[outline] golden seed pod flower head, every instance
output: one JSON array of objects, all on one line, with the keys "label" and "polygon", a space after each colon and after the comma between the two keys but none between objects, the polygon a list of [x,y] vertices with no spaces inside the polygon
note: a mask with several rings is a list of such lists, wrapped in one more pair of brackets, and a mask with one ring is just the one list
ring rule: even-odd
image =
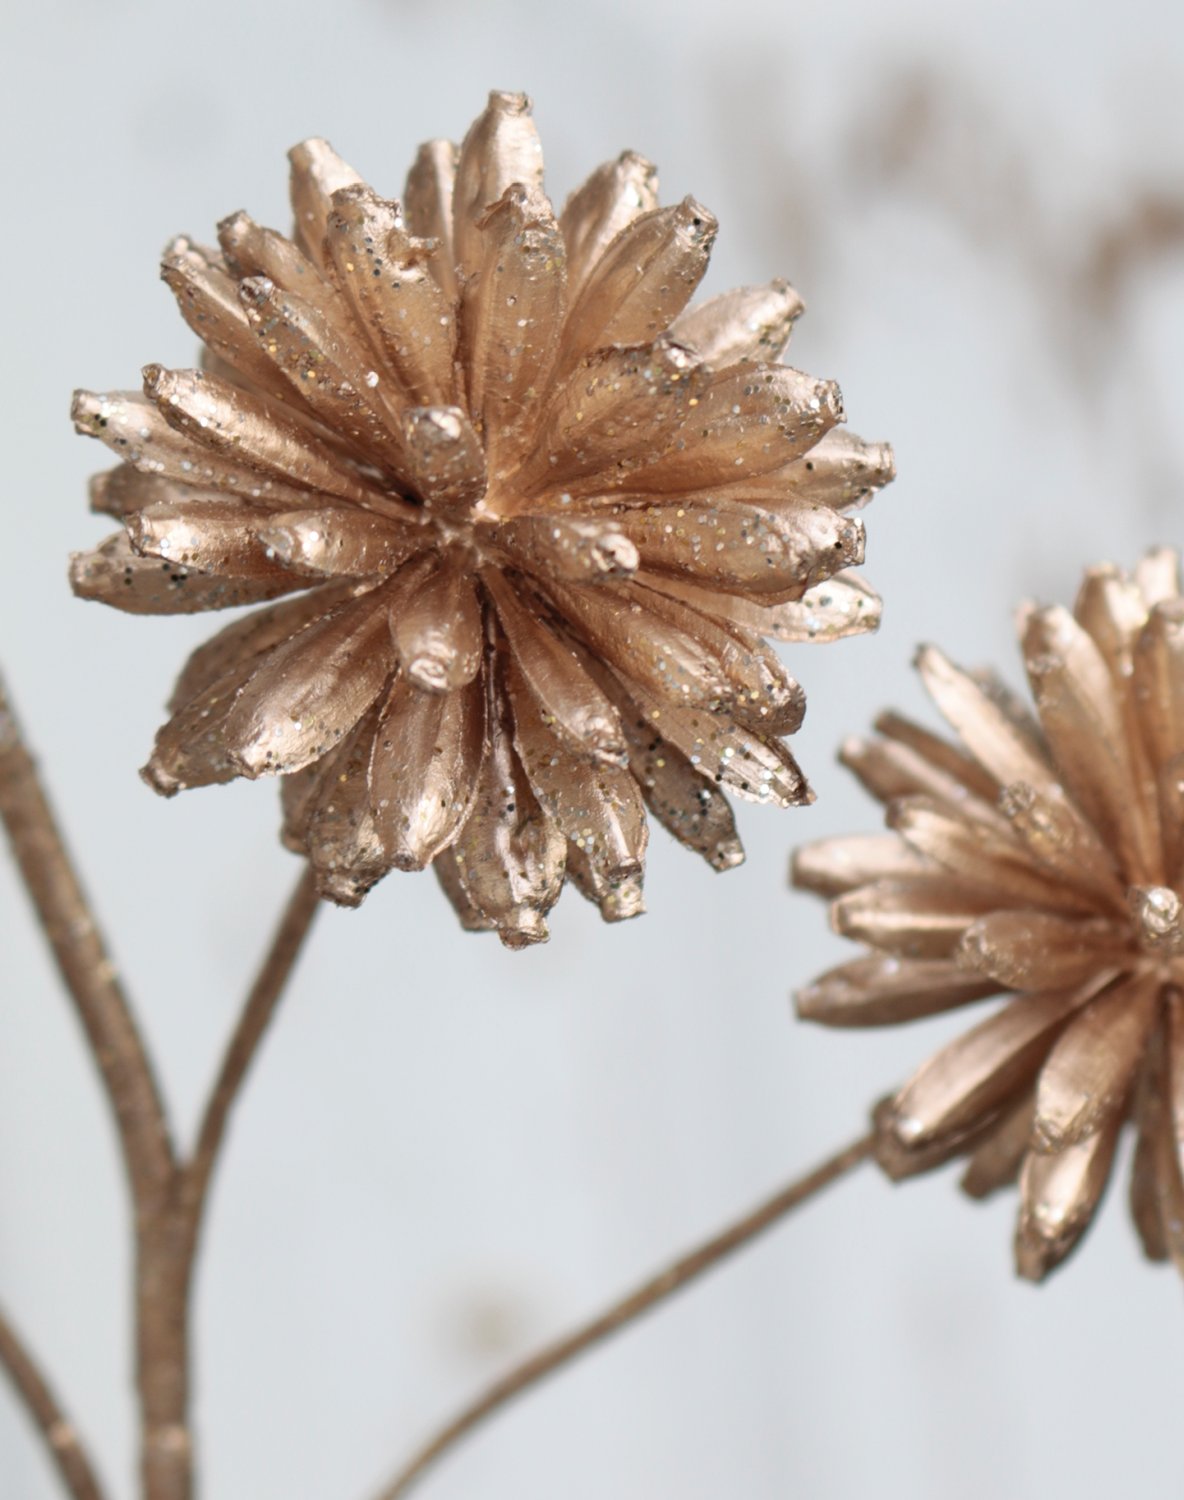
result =
[{"label": "golden seed pod flower head", "polygon": [[863,526],[851,513],[892,477],[891,450],[844,433],[839,388],[777,362],[802,304],[783,281],[691,304],[715,240],[716,220],[693,199],[661,208],[653,166],[631,152],[597,169],[557,216],[544,192],[541,149],[525,96],[495,92],[459,149],[440,140],[421,147],[399,202],[381,198],[321,139],[291,151],[292,237],[236,213],[219,224],[216,251],[181,237],[167,247],[161,272],[203,346],[201,369],[145,368],[143,392],[75,396],[75,426],[110,446],[122,463],[92,481],[92,508],[119,519],[123,530],[71,565],[76,593],[136,613],[180,613],[262,603],[201,646],[184,667],[144,776],[161,793],[270,773],[283,777],[284,841],[311,861],[324,896],[354,905],[387,870],[434,867],[467,928],[494,929],[513,947],[546,938],[545,916],[568,877],[611,921],[640,912],[648,808],[680,840],[721,870],[743,859],[726,793],[787,807],[811,795],[783,739],[802,719],[803,695],[764,639],[831,640],[875,627],[880,601],[849,568],[863,559]]},{"label": "golden seed pod flower head", "polygon": [[963,672],[932,646],[916,659],[925,685],[959,739],[955,744],[891,712],[877,719],[878,737],[848,742],[841,758],[887,809],[888,835],[827,840],[802,848],[793,861],[796,884],[831,898],[834,929],[869,946],[866,954],[821,976],[796,996],[800,1015],[834,1026],[876,1026],[908,1021],[1006,993],[1007,1002],[938,1052],[875,1114],[881,1165],[899,1178],[965,1155],[964,1190],[981,1198],[1018,1180],[1017,1268],[1037,1280],[1067,1257],[1088,1227],[1108,1179],[1122,1127],[1130,1122],[1137,1136],[1129,1191],[1131,1211],[1147,1256],[1184,1266],[1184,606],[1175,553],[1157,550],[1129,575],[1107,565],[1087,571],[1074,609],[1025,607],[1020,616],[1021,643],[1036,714],[988,672]]}]

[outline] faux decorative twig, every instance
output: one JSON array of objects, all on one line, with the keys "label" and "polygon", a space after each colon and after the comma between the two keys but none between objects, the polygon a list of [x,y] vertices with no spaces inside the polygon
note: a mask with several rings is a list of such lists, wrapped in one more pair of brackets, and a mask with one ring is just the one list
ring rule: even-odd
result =
[{"label": "faux decorative twig", "polygon": [[[194,1261],[210,1184],[231,1110],[311,924],[318,903],[312,878],[303,872],[247,1001],[212,1090],[191,1161],[180,1158],[172,1142],[163,1102],[131,1009],[101,939],[13,713],[0,682],[0,811],[20,870],[82,1024],[113,1109],[134,1209],[136,1366],[141,1418],[141,1466],[144,1500],[191,1500],[193,1489],[193,1442],[189,1422],[189,1321]],[[0,1340],[0,1357],[40,1426],[58,1422],[55,1405],[29,1356],[9,1330]],[[77,1500],[101,1500],[97,1487],[80,1488],[60,1459],[58,1465]],[[85,1477],[85,1462],[71,1458],[75,1474]],[[64,1422],[54,1429],[61,1436],[70,1430]]]},{"label": "faux decorative twig", "polygon": [[76,1428],[63,1411],[55,1395],[14,1328],[0,1310],[0,1364],[42,1438],[46,1449],[72,1500],[105,1500],[105,1493],[99,1482]]},{"label": "faux decorative twig", "polygon": [[547,1377],[640,1318],[782,1220],[785,1216],[862,1163],[871,1153],[874,1137],[871,1133],[856,1140],[803,1177],[785,1187],[736,1222],[686,1254],[579,1329],[534,1354],[498,1380],[426,1442],[375,1500],[400,1500],[430,1468],[470,1432]]}]

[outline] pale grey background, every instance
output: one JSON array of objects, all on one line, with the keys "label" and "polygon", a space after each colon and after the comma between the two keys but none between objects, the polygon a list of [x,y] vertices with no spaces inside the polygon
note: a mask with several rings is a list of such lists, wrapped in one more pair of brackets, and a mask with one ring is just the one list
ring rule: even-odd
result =
[{"label": "pale grey background", "polygon": [[[934,1046],[948,1021],[893,1034],[831,1034],[792,1023],[787,991],[841,953],[817,905],[784,889],[792,842],[871,823],[874,811],[831,761],[835,744],[885,702],[921,707],[908,659],[919,638],[1014,669],[1009,610],[1027,592],[1065,599],[1082,563],[1180,539],[1184,327],[1184,11],[1160,0],[1109,7],[895,0],[552,4],[389,1],[9,4],[4,9],[4,489],[0,653],[186,1129],[296,866],[277,844],[274,791],[246,785],[160,803],[136,780],[174,670],[207,623],[125,618],[69,598],[64,556],[104,533],[84,509],[84,478],[105,456],[68,430],[69,387],[135,385],[143,362],[190,363],[193,341],[155,277],[159,245],[239,207],[283,225],[287,146],[317,132],[392,194],[419,139],[463,131],[491,85],[532,93],[558,197],[597,162],[629,145],[658,160],[667,200],[693,189],[723,220],[710,289],[787,273],[808,298],[791,357],[842,382],[855,430],[896,442],[901,479],[869,512],[869,572],[888,600],[879,638],[794,654],[811,706],[797,746],[820,795],[811,811],[741,810],[749,864],[722,879],[656,834],[644,920],[609,930],[570,893],[555,914],[551,946],[519,956],[460,933],[432,878],[391,877],[359,914],[327,912],[235,1123],[200,1279],[199,1406],[207,1500],[361,1500],[425,1428],[495,1371],[858,1130],[866,1104]],[[869,1171],[477,1440],[424,1488],[425,1500],[742,1500],[1179,1495],[1184,1322],[1174,1274],[1142,1264],[1117,1188],[1082,1256],[1041,1292],[1010,1279],[1010,1200],[983,1208],[959,1200],[949,1175],[893,1190]],[[19,1314],[87,1428],[118,1497],[131,1493],[125,1204],[103,1103],[6,861],[0,868],[0,1297]],[[0,1391],[0,1495],[41,1500],[54,1485],[18,1413]]]}]

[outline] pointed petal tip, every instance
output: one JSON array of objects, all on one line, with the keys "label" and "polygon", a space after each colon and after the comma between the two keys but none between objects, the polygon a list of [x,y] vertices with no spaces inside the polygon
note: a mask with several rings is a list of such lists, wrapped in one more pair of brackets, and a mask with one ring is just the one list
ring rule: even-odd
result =
[{"label": "pointed petal tip", "polygon": [[528,116],[532,113],[533,103],[531,99],[524,91],[489,90],[487,106],[491,111],[518,116]]},{"label": "pointed petal tip", "polygon": [[512,951],[521,951],[529,947],[549,941],[550,935],[548,926],[543,916],[532,908],[524,908],[514,914],[498,927],[498,936],[503,946]]},{"label": "pointed petal tip", "polygon": [[161,797],[170,798],[185,788],[181,782],[150,758],[138,773],[142,781]]},{"label": "pointed petal tip", "polygon": [[605,922],[612,923],[628,920],[644,914],[646,909],[643,894],[641,876],[622,880],[600,903],[600,910],[602,918]]},{"label": "pointed petal tip", "polygon": [[736,837],[722,840],[712,852],[709,861],[713,869],[721,873],[738,867],[745,862],[746,854],[740,839]]}]

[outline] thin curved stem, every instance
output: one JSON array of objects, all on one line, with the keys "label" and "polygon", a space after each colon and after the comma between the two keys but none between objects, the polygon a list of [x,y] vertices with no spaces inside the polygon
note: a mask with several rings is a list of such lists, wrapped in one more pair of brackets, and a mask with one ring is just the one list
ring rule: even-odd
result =
[{"label": "thin curved stem", "polygon": [[770,1228],[801,1205],[871,1156],[874,1135],[861,1137],[702,1244],[687,1253],[579,1329],[535,1353],[498,1380],[429,1439],[375,1499],[400,1500],[426,1472],[470,1432],[548,1376],[640,1318]]},{"label": "thin curved stem", "polygon": [[175,1163],[164,1104],[128,1002],[100,934],[0,678],[0,813],[25,885],[86,1034],[112,1108],[134,1200],[139,1209],[166,1191]]},{"label": "thin curved stem", "polygon": [[310,867],[305,865],[286,907],[270,947],[251,988],[207,1102],[192,1156],[184,1170],[184,1198],[195,1242],[199,1232],[210,1183],[221,1149],[229,1118],[248,1071],[278,1005],[321,902]]},{"label": "thin curved stem", "polygon": [[14,1328],[0,1310],[0,1364],[41,1437],[48,1454],[72,1500],[105,1500],[105,1495],[77,1430],[65,1414],[55,1395]]}]

